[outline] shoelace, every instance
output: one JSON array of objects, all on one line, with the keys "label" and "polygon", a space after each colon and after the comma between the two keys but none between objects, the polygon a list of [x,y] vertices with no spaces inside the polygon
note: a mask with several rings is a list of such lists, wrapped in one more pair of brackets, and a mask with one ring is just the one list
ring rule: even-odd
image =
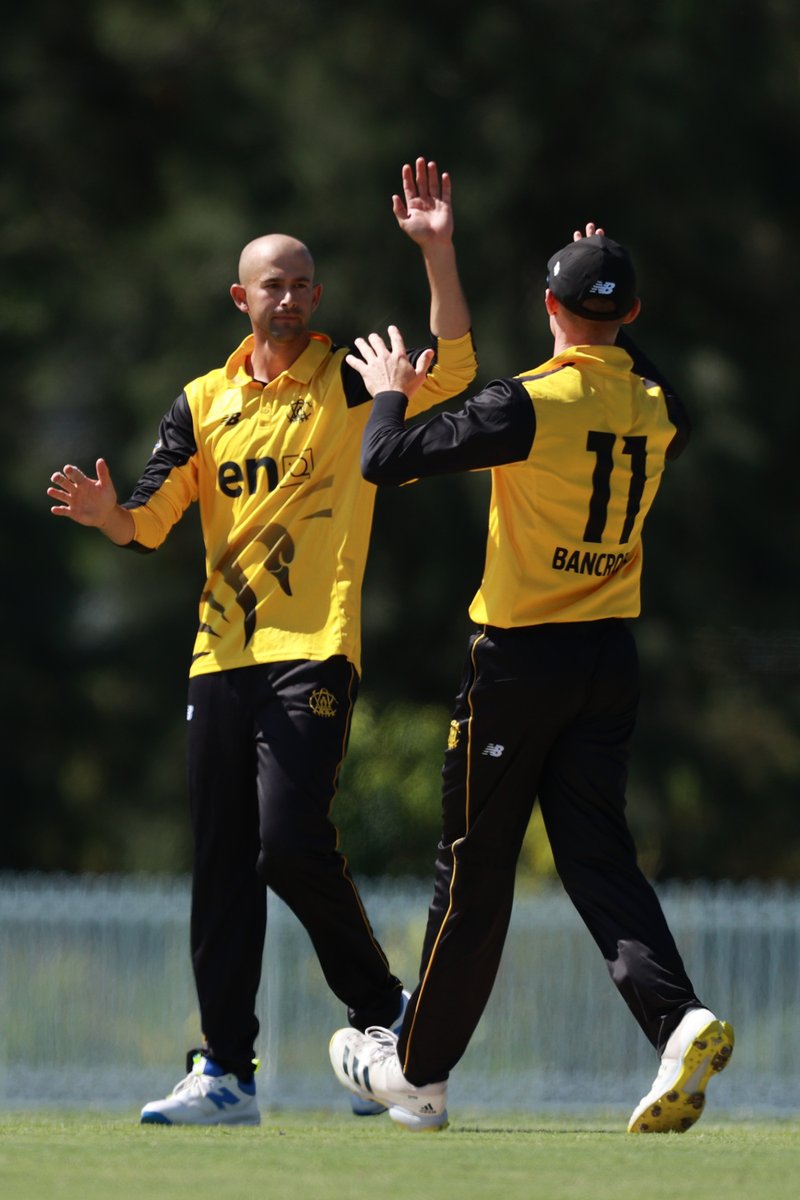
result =
[{"label": "shoelace", "polygon": [[[192,1069],[173,1089],[172,1095],[176,1095],[186,1092],[193,1094],[204,1094],[210,1086],[209,1079],[213,1080],[217,1077],[206,1075],[201,1065],[202,1055],[196,1051],[193,1060],[194,1065]],[[253,1058],[252,1063],[255,1074],[261,1066],[259,1058]]]},{"label": "shoelace", "polygon": [[193,1060],[193,1068],[173,1089],[173,1095],[186,1093],[195,1094],[203,1094],[208,1086],[207,1082],[210,1077],[205,1075],[201,1055],[196,1053]]},{"label": "shoelace", "polygon": [[171,1094],[178,1095],[187,1092],[197,1092],[200,1077],[193,1072],[191,1072],[175,1086]]},{"label": "shoelace", "polygon": [[392,1057],[396,1052],[398,1036],[386,1027],[376,1026],[370,1026],[365,1029],[365,1036],[371,1039],[374,1044],[373,1053],[376,1059],[381,1060]]}]

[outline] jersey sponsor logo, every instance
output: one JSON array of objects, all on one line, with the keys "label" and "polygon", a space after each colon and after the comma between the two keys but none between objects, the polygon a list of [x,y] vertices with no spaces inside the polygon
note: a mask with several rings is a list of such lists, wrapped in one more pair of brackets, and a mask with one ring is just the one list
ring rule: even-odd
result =
[{"label": "jersey sponsor logo", "polygon": [[314,462],[312,449],[309,447],[299,454],[283,455],[281,461],[283,486],[292,486],[312,476]]},{"label": "jersey sponsor logo", "polygon": [[254,495],[262,480],[266,480],[267,490],[271,492],[277,488],[279,480],[277,463],[272,457],[265,456],[260,458],[247,458],[243,465],[232,461],[223,462],[218,468],[218,485],[223,494],[233,499],[237,498],[243,494],[246,485],[248,494]]},{"label": "jersey sponsor logo", "polygon": [[609,576],[618,572],[629,560],[628,552],[612,553],[589,551],[570,550],[565,547],[555,546],[551,567],[555,570],[599,577]]},{"label": "jersey sponsor logo", "polygon": [[295,486],[312,476],[314,463],[312,447],[308,447],[299,454],[283,455],[280,464],[270,456],[246,458],[242,464],[230,459],[220,464],[217,478],[220,491],[231,499],[236,499],[244,494],[253,495],[266,484],[266,492],[272,492],[280,486]]},{"label": "jersey sponsor logo", "polygon": [[607,281],[597,280],[592,286],[590,290],[590,294],[595,294],[605,296],[612,295],[615,289],[616,284],[612,281]]},{"label": "jersey sponsor logo", "polygon": [[225,420],[224,425],[227,427],[232,427],[238,424],[243,414],[239,411],[232,414]]},{"label": "jersey sponsor logo", "polygon": [[447,749],[450,750],[457,748],[459,744],[460,730],[458,721],[452,720],[450,723],[447,745]]},{"label": "jersey sponsor logo", "polygon": [[482,756],[488,756],[494,758],[500,758],[504,752],[505,748],[503,744],[490,743],[487,744],[482,752]]},{"label": "jersey sponsor logo", "polygon": [[309,706],[314,715],[329,718],[335,717],[338,709],[338,702],[336,697],[326,688],[319,688],[312,692],[309,698]]}]

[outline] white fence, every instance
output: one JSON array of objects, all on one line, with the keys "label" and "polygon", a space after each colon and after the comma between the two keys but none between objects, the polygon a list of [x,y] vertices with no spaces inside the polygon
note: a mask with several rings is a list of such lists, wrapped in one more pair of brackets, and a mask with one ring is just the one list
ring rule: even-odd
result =
[{"label": "white fence", "polygon": [[[80,1107],[136,1110],[143,1102],[166,1094],[183,1073],[184,1052],[200,1039],[188,950],[189,887],[186,879],[120,878],[55,878],[0,875],[0,1108]],[[610,983],[602,959],[560,888],[518,896],[497,985],[475,1037],[451,1081],[450,1112],[493,1110],[617,1112],[630,1110],[650,1085],[658,1060]],[[660,889],[661,899],[696,989],[706,1004],[735,1023],[738,1044],[731,1066],[713,1086],[714,1111],[738,1115],[800,1112],[800,1039],[795,1035],[800,999],[800,890],[765,886],[695,886]],[[348,1104],[329,1067],[327,1052],[328,1034],[345,1022],[343,1009],[327,989],[306,933],[279,900],[272,895],[259,1017],[261,1021],[259,1089],[263,1109],[344,1107]],[[427,886],[386,884],[362,888],[371,920],[397,974],[414,983],[428,900]]]}]

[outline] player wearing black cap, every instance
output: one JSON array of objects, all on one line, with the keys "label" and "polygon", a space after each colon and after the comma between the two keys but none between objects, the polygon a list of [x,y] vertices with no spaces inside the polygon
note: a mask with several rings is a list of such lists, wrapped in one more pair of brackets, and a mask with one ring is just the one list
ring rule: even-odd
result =
[{"label": "player wearing black cap", "polygon": [[420,383],[425,364],[408,362],[399,331],[390,328],[391,349],[375,334],[356,342],[363,358],[350,357],[376,398],[364,438],[361,469],[372,482],[399,484],[429,475],[491,467],[492,483],[485,571],[469,613],[479,628],[471,639],[443,768],[443,826],[420,974],[398,1038],[385,1030],[336,1032],[330,1056],[339,1081],[358,1095],[379,1097],[395,1120],[411,1129],[442,1128],[446,1123],[446,1077],[464,1053],[493,987],[511,913],[516,863],[537,796],[560,879],[606,960],[610,976],[661,1059],[658,1077],[629,1120],[631,1133],[686,1129],[700,1117],[707,1080],[726,1065],[733,1047],[733,1030],[700,1004],[653,890],[640,871],[625,815],[628,752],[638,706],[638,658],[627,620],[639,614],[643,526],[668,460],[676,458],[688,438],[688,421],[675,395],[621,333],[639,313],[635,273],[627,251],[591,225],[549,260],[545,304],[554,340],[554,356],[533,371],[493,382],[458,411],[405,426],[406,404]]}]

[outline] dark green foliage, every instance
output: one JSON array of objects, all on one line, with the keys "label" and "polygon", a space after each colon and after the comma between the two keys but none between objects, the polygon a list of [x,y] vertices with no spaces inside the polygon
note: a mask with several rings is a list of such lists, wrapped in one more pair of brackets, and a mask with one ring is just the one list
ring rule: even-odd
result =
[{"label": "dark green foliage", "polygon": [[[389,205],[402,162],[422,152],[454,175],[458,242],[481,358],[480,380],[533,367],[550,350],[540,301],[546,256],[588,218],[600,221],[635,250],[645,301],[636,335],[683,393],[696,421],[693,447],[668,476],[648,528],[641,644],[645,697],[632,775],[631,814],[649,871],[658,876],[800,877],[796,812],[800,757],[800,638],[795,331],[800,264],[791,155],[800,131],[800,15],[786,0],[643,5],[635,0],[533,0],[513,6],[438,4],[436,17],[365,0],[336,8],[309,0],[278,8],[245,0],[100,0],[67,7],[50,1],[7,14],[0,54],[0,219],[3,487],[4,748],[6,820],[0,866],[21,869],[184,869],[188,860],[183,773],[182,703],[203,563],[194,514],[158,554],[144,559],[113,550],[99,535],[50,518],[45,490],[51,470],[71,460],[89,469],[103,453],[126,495],[153,442],[159,417],[186,381],[220,362],[246,330],[226,295],[243,241],[278,228],[310,242],[326,289],[319,323],[340,340],[397,321],[414,345],[427,338],[425,282],[417,251],[395,228]],[[429,872],[439,808],[429,706],[439,710],[444,732],[461,669],[468,602],[480,577],[487,480],[472,477],[426,483],[380,496],[366,590],[364,699],[382,735],[353,742],[349,794],[360,799],[380,776],[380,817],[364,823],[341,794],[347,849],[358,871]],[[403,741],[396,789],[426,761],[433,813],[396,801],[381,753]],[[418,743],[397,715],[412,707],[426,714]]]}]

